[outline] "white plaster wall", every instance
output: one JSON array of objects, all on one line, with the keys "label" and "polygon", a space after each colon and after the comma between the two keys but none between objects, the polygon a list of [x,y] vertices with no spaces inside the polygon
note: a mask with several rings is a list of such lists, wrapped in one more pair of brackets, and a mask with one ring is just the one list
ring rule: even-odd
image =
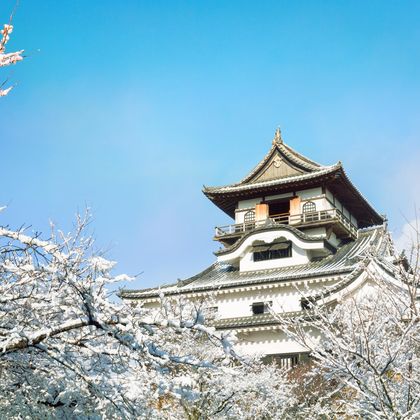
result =
[{"label": "white plaster wall", "polygon": [[261,355],[293,352],[293,350],[297,351],[302,351],[298,344],[287,338],[284,334],[279,331],[260,331],[262,332],[242,333],[238,338],[238,345],[237,343],[238,352],[248,355]]},{"label": "white plaster wall", "polygon": [[256,204],[258,204],[262,202],[262,197],[257,198],[239,201],[237,207],[239,209],[245,209],[254,208]]},{"label": "white plaster wall", "polygon": [[[327,201],[324,199],[326,198],[318,198],[310,200],[311,201],[315,204],[316,208],[316,211],[326,210],[327,208],[326,203],[327,205]],[[306,202],[303,202],[302,205],[303,208],[303,204]]]},{"label": "white plaster wall", "polygon": [[218,308],[218,316],[221,318],[231,318],[249,316],[253,315],[251,305],[256,302],[266,302],[273,301],[273,305],[278,298],[278,294],[272,291],[244,291],[241,292],[218,296],[216,299],[216,304]]},{"label": "white plaster wall", "polygon": [[[227,318],[233,318],[247,316],[252,316],[252,303],[257,302],[272,302],[272,307],[273,311],[279,313],[284,312],[297,311],[301,310],[300,301],[303,293],[315,293],[326,287],[333,285],[337,281],[330,278],[329,282],[307,284],[307,285],[300,284],[284,286],[280,284],[270,289],[266,289],[250,291],[239,291],[226,294],[212,294],[210,306],[217,307],[217,317],[222,319]],[[279,330],[273,330],[246,332],[240,329],[237,332],[238,341],[237,346],[237,352],[250,355],[255,354],[261,355],[285,353],[298,353],[303,352],[306,350],[295,342],[288,338]],[[150,302],[143,304],[146,309],[157,310],[160,306],[160,302]],[[314,333],[314,341],[320,338]],[[196,297],[201,301],[203,297]],[[191,300],[196,300],[192,296]]]},{"label": "white plaster wall", "polygon": [[326,210],[334,208],[333,207],[333,205],[326,200],[327,199],[323,197],[319,197],[317,198],[313,198],[306,201],[303,201],[301,204],[301,213],[303,213],[303,205],[308,201],[309,201],[313,202],[316,206],[316,211]]},{"label": "white plaster wall", "polygon": [[[239,353],[249,355],[261,355],[285,353],[299,353],[307,351],[307,349],[292,340],[279,330],[275,330],[273,331],[260,331],[245,333],[238,333],[238,340],[237,349]],[[318,337],[314,335],[314,340],[318,340]]]},{"label": "white plaster wall", "polygon": [[235,223],[238,224],[243,223],[244,221],[244,216],[246,212],[251,210],[253,209],[248,209],[246,210],[236,210],[235,213]]},{"label": "white plaster wall", "polygon": [[303,294],[312,293],[316,293],[326,287],[335,283],[335,281],[327,281],[329,282],[311,284],[306,286],[300,285],[292,285],[254,291],[240,291],[233,293],[219,295],[215,297],[214,305],[218,307],[218,317],[223,318],[231,318],[247,316],[252,316],[252,304],[256,302],[272,302],[272,310],[277,313],[298,311],[301,310],[300,300]]},{"label": "white plaster wall", "polygon": [[296,194],[302,199],[308,199],[322,195],[322,191],[321,187],[316,187],[318,188],[314,188],[305,190],[297,191]]},{"label": "white plaster wall", "polygon": [[253,253],[250,249],[240,260],[240,271],[245,271],[260,270],[284,267],[295,265],[305,264],[309,262],[309,259],[305,250],[299,247],[294,243],[292,243],[292,255],[291,257],[275,259],[271,260],[259,261],[253,261]]},{"label": "white plaster wall", "polygon": [[[308,284],[301,282],[297,282],[286,285],[282,283],[273,284],[272,287],[259,290],[236,290],[229,293],[223,293],[219,291],[208,292],[207,297],[202,295],[189,295],[187,298],[193,301],[204,302],[210,307],[217,307],[217,317],[222,319],[248,316],[252,316],[252,304],[256,302],[272,302],[272,310],[277,313],[285,312],[292,312],[301,310],[300,300],[303,294],[314,293],[316,294],[326,287],[334,285],[337,281],[333,278],[321,282]],[[143,308],[154,311],[160,309],[160,300],[156,298],[151,302],[143,302]],[[142,304],[141,300],[132,300],[132,304]],[[178,299],[178,295],[173,299]]]},{"label": "white plaster wall", "polygon": [[[335,202],[335,208],[339,209],[357,228],[358,224],[356,219],[329,190],[326,190],[326,197],[331,201],[329,201],[324,197],[322,197],[322,191],[321,187],[314,188],[295,192],[302,200],[309,200],[314,202],[316,206],[316,210],[319,211],[333,209],[334,205],[330,202]],[[243,223],[244,219],[244,214],[249,210],[255,208],[255,205],[260,203],[263,201],[263,197],[257,197],[259,198],[239,201],[235,215],[235,223]],[[273,200],[288,197],[292,198],[293,194],[291,193],[286,193],[284,194],[274,195],[265,197],[266,200]],[[302,201],[300,209],[302,214],[302,208],[306,201]]]},{"label": "white plaster wall", "polygon": [[[307,249],[318,249],[323,248],[323,244],[322,240],[313,242],[308,242],[301,239],[288,229],[279,228],[275,230],[271,230],[267,232],[256,232],[248,237],[237,249],[227,254],[218,257],[218,262],[231,262],[243,257],[248,251],[248,247],[249,249],[256,240],[263,241],[269,244],[279,238],[283,237],[287,240],[292,241],[293,245],[304,250]],[[293,258],[288,258],[289,264],[292,262]],[[299,256],[300,252],[296,255]]]}]

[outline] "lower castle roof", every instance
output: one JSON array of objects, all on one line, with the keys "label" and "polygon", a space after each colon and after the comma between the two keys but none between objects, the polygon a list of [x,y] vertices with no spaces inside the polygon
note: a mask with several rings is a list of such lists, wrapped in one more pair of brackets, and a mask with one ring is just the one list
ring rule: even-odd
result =
[{"label": "lower castle roof", "polygon": [[358,230],[358,238],[354,241],[341,245],[335,254],[316,261],[304,264],[265,270],[241,272],[233,266],[225,263],[215,263],[200,273],[190,278],[157,288],[137,290],[122,290],[119,294],[121,298],[130,299],[145,299],[157,297],[162,293],[166,295],[173,295],[189,293],[208,292],[226,289],[246,287],[258,284],[283,283],[288,281],[307,280],[323,277],[339,277],[344,276],[359,268],[359,261],[366,256],[366,252],[374,248],[377,255],[385,255],[387,251],[387,245],[384,239],[385,230],[384,225]]}]

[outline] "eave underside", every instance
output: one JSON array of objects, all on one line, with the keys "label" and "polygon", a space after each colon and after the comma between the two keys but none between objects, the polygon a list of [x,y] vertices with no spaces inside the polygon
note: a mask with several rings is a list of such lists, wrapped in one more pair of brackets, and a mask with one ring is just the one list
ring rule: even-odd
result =
[{"label": "eave underside", "polygon": [[329,173],[325,173],[318,176],[315,173],[311,178],[299,179],[303,177],[292,178],[289,180],[282,180],[278,183],[259,183],[253,185],[246,189],[233,189],[221,192],[208,190],[204,190],[204,194],[218,207],[234,219],[235,211],[238,201],[254,198],[259,196],[263,197],[271,195],[295,192],[299,190],[321,187],[328,188],[355,217],[358,221],[361,228],[381,224],[383,223],[383,219],[364,198],[348,179],[342,168],[338,167],[337,169]]}]

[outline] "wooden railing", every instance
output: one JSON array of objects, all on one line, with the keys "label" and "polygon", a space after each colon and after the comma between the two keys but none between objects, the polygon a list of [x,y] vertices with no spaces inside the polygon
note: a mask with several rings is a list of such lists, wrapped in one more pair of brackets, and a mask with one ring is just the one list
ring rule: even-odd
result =
[{"label": "wooden railing", "polygon": [[[326,221],[339,221],[353,236],[357,237],[357,229],[345,215],[339,209],[330,209],[293,215],[286,213],[275,215],[271,215],[268,220],[270,220],[276,224],[283,224],[295,226],[311,225]],[[260,221],[254,221],[218,227],[215,228],[215,237],[218,238],[229,235],[241,234],[252,230],[265,224],[266,220],[262,220]]]}]

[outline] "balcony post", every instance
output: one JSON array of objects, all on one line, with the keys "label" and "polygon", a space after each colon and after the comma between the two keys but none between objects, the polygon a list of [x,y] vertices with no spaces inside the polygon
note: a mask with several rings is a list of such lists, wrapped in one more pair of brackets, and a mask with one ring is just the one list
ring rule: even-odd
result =
[{"label": "balcony post", "polygon": [[257,204],[255,207],[255,221],[257,222],[264,221],[268,218],[269,214],[269,208],[268,204],[263,203],[265,204]]},{"label": "balcony post", "polygon": [[301,213],[300,209],[301,205],[301,200],[299,196],[296,196],[290,200],[290,207],[289,224],[299,224],[301,221]]}]

